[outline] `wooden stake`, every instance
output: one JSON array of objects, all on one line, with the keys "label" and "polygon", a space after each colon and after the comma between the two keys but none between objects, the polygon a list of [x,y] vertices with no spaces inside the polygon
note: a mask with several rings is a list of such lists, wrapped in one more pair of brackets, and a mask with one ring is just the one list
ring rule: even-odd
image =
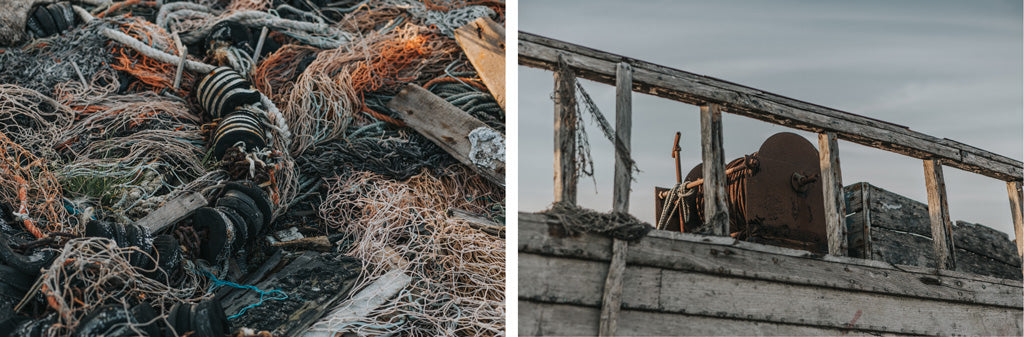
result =
[{"label": "wooden stake", "polygon": [[268,28],[264,25],[261,30],[260,36],[252,58],[252,66],[254,70],[258,64],[258,60],[261,54],[262,49],[263,45],[268,33]]},{"label": "wooden stake", "polygon": [[[1021,257],[1021,261],[1024,261],[1024,213],[1024,208],[1022,208],[1022,181],[1009,181],[1007,185],[1015,235],[1015,241],[1019,257]],[[1022,273],[1024,273],[1024,263],[1022,263]]]},{"label": "wooden stake", "polygon": [[554,202],[566,202],[576,205],[576,187],[577,183],[575,158],[576,152],[575,134],[576,130],[575,120],[577,119],[574,77],[569,75],[563,78],[559,71],[554,71],[554,99],[555,103],[554,120]]},{"label": "wooden stake", "polygon": [[[628,242],[614,238],[612,247],[613,253],[605,283],[602,304],[599,336],[612,336],[616,333],[621,304],[623,275],[626,265],[626,256],[628,249]],[[626,63],[618,63],[617,68],[616,93],[616,141],[621,143],[624,150],[629,152],[631,145],[631,117],[632,67]],[[631,182],[630,175],[632,168],[627,154],[616,147],[615,169],[613,199],[613,211],[618,212],[628,212],[630,187]]]},{"label": "wooden stake", "polygon": [[955,251],[952,235],[952,229],[949,214],[941,162],[939,159],[924,160],[924,168],[933,243],[938,268],[943,269],[955,270],[956,266]]},{"label": "wooden stake", "polygon": [[819,133],[819,160],[823,187],[826,230],[829,254],[836,256],[848,256],[847,229],[845,219],[846,210],[844,193],[841,173],[837,139],[834,132]]},{"label": "wooden stake", "polygon": [[723,141],[720,106],[716,104],[708,104],[700,107],[701,113],[701,131],[704,189],[705,224],[711,226],[713,235],[723,236],[728,234],[729,219],[727,197],[725,186],[726,179],[724,166]]},{"label": "wooden stake", "polygon": [[173,87],[176,91],[180,89],[180,86],[186,59],[187,53],[187,48],[183,45],[177,32],[172,35],[176,46],[179,51],[179,60],[175,74],[174,82],[173,83]]}]

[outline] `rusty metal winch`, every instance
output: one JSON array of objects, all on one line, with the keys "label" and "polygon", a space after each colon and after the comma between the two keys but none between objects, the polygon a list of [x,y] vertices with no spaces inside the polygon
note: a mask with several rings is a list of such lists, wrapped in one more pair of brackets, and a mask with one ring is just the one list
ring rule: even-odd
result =
[{"label": "rusty metal winch", "polygon": [[[728,196],[730,222],[729,234],[737,239],[818,252],[827,252],[823,197],[817,148],[798,134],[783,132],[769,137],[755,153],[733,160],[726,165],[726,189]],[[703,233],[707,231],[704,225],[702,163],[690,170],[683,181],[677,171],[677,187],[673,189],[656,187],[656,221],[659,225],[659,229],[684,232]],[[673,157],[678,161],[678,134],[673,149]],[[669,209],[663,214],[666,198],[670,200]],[[663,216],[669,217],[662,221]]]}]

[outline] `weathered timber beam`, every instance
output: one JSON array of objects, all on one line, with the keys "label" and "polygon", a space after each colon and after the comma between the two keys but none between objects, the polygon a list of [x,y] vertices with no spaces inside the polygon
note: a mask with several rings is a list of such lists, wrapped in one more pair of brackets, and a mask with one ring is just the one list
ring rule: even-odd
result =
[{"label": "weathered timber beam", "polygon": [[[627,63],[621,63],[617,65],[616,86],[616,142],[621,144],[621,147],[616,144],[615,168],[613,198],[613,211],[618,212],[628,213],[629,201],[631,166],[629,155],[631,144],[631,97],[632,69]],[[598,336],[615,336],[617,330],[622,298],[622,292],[628,242],[614,238],[612,248],[613,254],[604,283],[599,331]]]},{"label": "weathered timber beam", "polygon": [[949,140],[943,139],[913,131],[906,127],[797,100],[701,75],[691,73],[551,39],[528,33],[519,32],[519,64],[549,70],[557,69],[557,55],[564,54],[566,62],[574,71],[576,76],[608,84],[615,84],[615,65],[624,61],[633,67],[633,90],[694,105],[721,104],[724,111],[772,123],[812,132],[835,131],[837,138],[921,159],[943,158],[945,165],[1007,181],[1024,179],[1023,164],[1019,161]]},{"label": "weathered timber beam", "polygon": [[955,248],[953,241],[953,235],[942,169],[942,161],[935,159],[923,161],[924,167],[931,227],[931,234],[938,267],[943,269],[956,270]]},{"label": "weathered timber beam", "polygon": [[[450,154],[460,162],[471,168],[485,178],[501,187],[505,185],[504,137],[499,134],[500,139],[487,140],[494,147],[478,145],[482,152],[474,157],[474,147],[471,140],[473,133],[483,130],[492,135],[498,133],[470,115],[423,88],[414,84],[410,84],[405,87],[388,103],[388,107],[396,111],[407,125],[419,132]],[[500,146],[500,150],[494,149]]]},{"label": "weathered timber beam", "polygon": [[720,107],[716,104],[700,106],[701,143],[703,166],[703,179],[705,216],[704,223],[711,226],[713,235],[723,236],[728,234],[729,226],[729,211],[727,199],[725,165],[722,126]]},{"label": "weathered timber beam", "polygon": [[821,176],[823,187],[827,238],[829,254],[840,256],[848,256],[847,229],[845,218],[846,212],[845,200],[837,141],[834,132],[819,133],[819,149]]},{"label": "weathered timber beam", "polygon": [[505,28],[485,15],[455,30],[455,36],[456,40],[490,92],[501,108],[505,110]]},{"label": "weathered timber beam", "polygon": [[[1021,330],[1020,316],[1024,314],[1020,308],[1009,309],[992,306],[980,306],[885,294],[859,292],[842,289],[797,285],[753,279],[747,275],[721,276],[633,265],[628,265],[624,283],[634,285],[624,288],[622,309],[728,318],[752,321],[805,325],[823,328],[842,328],[917,335],[1019,335]],[[522,300],[597,307],[601,295],[594,290],[600,287],[606,263],[600,261],[546,256],[520,252],[519,257],[519,287],[518,298]],[[817,274],[838,272],[821,270]],[[687,254],[690,250],[681,250],[679,254]]]},{"label": "weathered timber beam", "polygon": [[575,77],[571,74],[564,74],[555,70],[554,75],[554,196],[554,202],[566,202],[576,205],[576,191],[577,183],[575,158],[576,154],[576,147],[575,138],[577,113],[576,108]]},{"label": "weathered timber beam", "polygon": [[[955,271],[905,265],[896,266],[880,261],[828,255],[824,257],[805,251],[741,241],[732,238],[654,230],[639,241],[631,244],[626,259],[628,266],[645,266],[699,273],[750,278],[852,291],[881,293],[962,303],[997,306],[1018,309],[1024,307],[1024,299],[1020,295],[1022,288],[1020,281],[998,278]],[[543,214],[518,213],[518,252],[609,262],[612,258],[611,239],[603,235],[586,233],[573,237],[559,235],[560,222]]]},{"label": "weathered timber beam", "polygon": [[[1015,242],[1018,254],[1022,261],[1024,261],[1024,211],[1022,205],[1022,182],[1018,181],[1013,181],[1011,182],[1007,182],[1007,186],[1011,208],[1015,237]],[[1022,263],[1022,273],[1024,273],[1024,263]]]}]

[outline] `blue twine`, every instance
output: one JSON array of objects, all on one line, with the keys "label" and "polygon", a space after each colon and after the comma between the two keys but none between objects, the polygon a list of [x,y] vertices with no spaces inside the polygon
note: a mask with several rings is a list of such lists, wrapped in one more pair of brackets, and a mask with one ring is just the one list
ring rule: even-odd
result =
[{"label": "blue twine", "polygon": [[[228,317],[228,319],[234,319],[244,314],[248,309],[260,306],[266,300],[283,300],[288,298],[288,295],[282,291],[278,289],[268,291],[264,291],[252,285],[240,285],[233,282],[221,280],[208,271],[204,270],[199,270],[211,279],[213,283],[207,292],[211,292],[221,286],[227,286],[239,289],[247,289],[252,290],[260,294],[260,300],[256,303],[250,305],[243,308],[236,314]],[[266,295],[272,294],[274,293],[280,294],[279,296],[266,298]]]}]

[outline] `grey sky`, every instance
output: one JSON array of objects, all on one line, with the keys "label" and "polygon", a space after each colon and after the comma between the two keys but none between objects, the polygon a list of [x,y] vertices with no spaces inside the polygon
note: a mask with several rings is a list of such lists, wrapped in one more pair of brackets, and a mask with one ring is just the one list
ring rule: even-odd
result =
[{"label": "grey sky", "polygon": [[[519,26],[521,30],[704,75],[708,75],[790,97],[899,124],[933,136],[952,139],[1019,160],[1024,156],[1024,104],[1022,100],[1022,2],[1018,1],[556,1],[522,0],[519,4]],[[653,221],[653,187],[674,185],[674,164],[669,155],[674,132],[683,132],[683,174],[700,162],[698,108],[666,99],[634,93],[633,153],[642,172],[633,186],[630,212],[647,221]],[[552,201],[552,76],[550,72],[519,66],[519,204],[522,212],[545,209]],[[864,181],[920,201],[926,202],[922,161],[842,141],[840,147],[844,184]],[[949,167],[944,169],[952,219],[982,223],[1013,235],[1006,186],[1000,181]],[[596,184],[588,178],[580,179],[579,204],[602,211],[611,209],[613,150],[593,123],[587,124],[596,170]],[[794,130],[726,113],[724,123],[726,160],[755,152],[763,140],[777,132]],[[608,118],[614,119],[614,87],[583,80],[583,84]],[[797,131],[817,144],[815,134]]]}]

